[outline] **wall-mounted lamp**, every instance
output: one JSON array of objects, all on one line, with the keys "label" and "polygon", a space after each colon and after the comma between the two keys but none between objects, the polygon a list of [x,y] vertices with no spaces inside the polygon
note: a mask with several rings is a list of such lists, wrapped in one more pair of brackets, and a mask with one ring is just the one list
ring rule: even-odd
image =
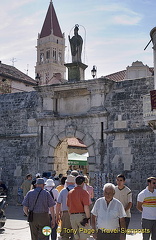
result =
[{"label": "wall-mounted lamp", "polygon": [[92,77],[94,78],[96,76],[97,72],[97,67],[94,65],[92,70],[91,71]]}]

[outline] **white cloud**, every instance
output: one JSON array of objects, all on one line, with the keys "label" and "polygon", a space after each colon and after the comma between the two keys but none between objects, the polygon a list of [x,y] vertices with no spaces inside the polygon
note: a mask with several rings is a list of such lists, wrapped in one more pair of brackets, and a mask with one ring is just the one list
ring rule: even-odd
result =
[{"label": "white cloud", "polygon": [[[91,78],[90,71],[93,65],[96,65],[98,69],[98,76],[104,75],[124,69],[134,61],[139,60],[151,66],[152,58],[152,50],[144,52],[143,49],[149,40],[149,30],[143,26],[143,21],[141,20],[147,21],[148,29],[150,24],[148,21],[150,17],[143,11],[141,4],[138,9],[135,3],[128,5],[128,0],[123,1],[119,0],[115,1],[111,0],[95,1],[79,0],[79,3],[72,4],[74,0],[61,0],[57,1],[54,1],[54,5],[58,8],[56,12],[59,20],[62,31],[65,32],[66,40],[71,28],[77,23],[85,26],[87,32],[86,55],[86,62],[89,66],[86,72],[86,79]],[[0,26],[1,34],[1,42],[0,55],[3,62],[7,64],[11,64],[10,59],[14,57],[17,59],[15,66],[23,71],[25,71],[27,64],[29,64],[29,74],[34,77],[34,66],[36,63],[36,50],[37,34],[41,29],[49,4],[47,0],[43,5],[43,0],[6,0],[1,3],[0,13],[3,20]],[[66,58],[69,60],[70,51],[66,47]],[[79,31],[83,38],[84,38],[84,31]],[[65,44],[68,46],[68,39]],[[137,35],[134,34],[138,31]]]},{"label": "white cloud", "polygon": [[129,8],[124,7],[124,5],[120,4],[106,4],[108,5],[99,6],[94,10],[97,12],[102,12],[106,14],[105,20],[104,23],[109,23],[109,25],[114,24],[131,25],[135,25],[139,23],[142,19],[143,18],[142,14],[139,13],[134,11]]},{"label": "white cloud", "polygon": [[21,1],[17,0],[12,0],[10,2],[12,1],[12,4],[10,4],[11,9],[14,10],[16,9],[16,11],[18,7],[19,8],[27,4],[29,4],[37,1],[35,0],[19,0]]},{"label": "white cloud", "polygon": [[141,20],[142,19],[141,16],[134,16],[122,15],[118,15],[114,17],[112,22],[115,24],[128,25],[134,25],[138,24]]}]

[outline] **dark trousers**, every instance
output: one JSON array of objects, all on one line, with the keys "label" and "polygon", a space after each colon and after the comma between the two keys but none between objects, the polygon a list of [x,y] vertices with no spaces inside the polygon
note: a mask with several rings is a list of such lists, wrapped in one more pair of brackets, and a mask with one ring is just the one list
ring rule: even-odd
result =
[{"label": "dark trousers", "polygon": [[[55,225],[53,229],[52,227],[51,237],[51,240],[56,240],[57,238],[57,231],[58,225],[55,221]],[[51,214],[50,216],[50,221],[52,221]]]},{"label": "dark trousers", "polygon": [[99,229],[98,230],[97,235],[97,239],[95,240],[120,240],[120,233],[106,233]]},{"label": "dark trousers", "polygon": [[129,223],[130,221],[130,217],[125,217],[126,229],[128,229]]},{"label": "dark trousers", "polygon": [[149,240],[151,235],[151,240],[156,240],[156,220],[154,220],[142,219],[142,230],[144,230],[143,236],[143,240]]},{"label": "dark trousers", "polygon": [[49,236],[45,236],[42,232],[43,227],[47,226],[51,227],[50,225],[50,221],[49,214],[47,213],[33,213],[33,222],[31,222],[29,223],[31,234],[31,240],[48,240],[49,238]]}]

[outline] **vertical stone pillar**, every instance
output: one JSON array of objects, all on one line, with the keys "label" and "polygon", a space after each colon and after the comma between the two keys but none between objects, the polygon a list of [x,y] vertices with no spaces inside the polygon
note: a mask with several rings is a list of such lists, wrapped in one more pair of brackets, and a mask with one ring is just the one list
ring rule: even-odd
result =
[{"label": "vertical stone pillar", "polygon": [[156,27],[154,27],[151,31],[150,33],[151,39],[153,43],[153,47],[154,61],[154,89],[156,89]]},{"label": "vertical stone pillar", "polygon": [[73,62],[75,63],[70,63],[64,64],[68,69],[68,81],[78,81],[85,80],[85,70],[88,66],[80,62]]}]

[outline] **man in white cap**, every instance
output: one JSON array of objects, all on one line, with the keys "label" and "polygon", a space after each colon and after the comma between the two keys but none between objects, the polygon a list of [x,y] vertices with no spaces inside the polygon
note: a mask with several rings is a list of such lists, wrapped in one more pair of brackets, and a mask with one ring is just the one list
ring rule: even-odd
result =
[{"label": "man in white cap", "polygon": [[61,231],[60,235],[62,238],[62,240],[66,240],[74,238],[73,237],[72,231],[69,230],[72,229],[70,221],[70,218],[67,205],[66,203],[67,201],[67,196],[70,190],[74,188],[75,186],[75,177],[72,175],[68,175],[65,184],[66,188],[62,189],[59,195],[56,207],[56,221],[58,224],[60,220],[62,220]]},{"label": "man in white cap", "polygon": [[76,177],[79,175],[79,174],[77,170],[73,170],[72,172],[71,170],[71,175],[72,175]]},{"label": "man in white cap", "polygon": [[[57,189],[55,189],[55,184],[53,180],[52,179],[48,179],[45,184],[45,190],[47,190],[50,194],[54,200],[56,204],[58,197],[59,193]],[[53,229],[52,228],[51,237],[52,240],[56,240],[57,238],[57,231],[58,225],[55,221],[55,225]],[[56,214],[56,206],[54,206],[54,210]],[[51,219],[51,215],[49,210],[50,217]]]}]

